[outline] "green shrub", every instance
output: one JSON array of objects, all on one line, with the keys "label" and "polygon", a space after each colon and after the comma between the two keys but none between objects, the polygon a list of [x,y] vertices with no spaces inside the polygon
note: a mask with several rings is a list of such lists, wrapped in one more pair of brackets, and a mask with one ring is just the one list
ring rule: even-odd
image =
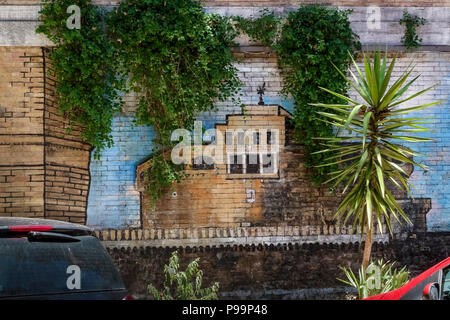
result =
[{"label": "green shrub", "polygon": [[342,267],[339,268],[346,274],[347,280],[338,279],[338,280],[351,286],[357,289],[359,299],[363,299],[372,296],[398,289],[408,282],[409,273],[405,267],[399,270],[394,267],[396,262],[391,263],[388,261],[384,263],[382,259],[375,262],[372,261],[365,270],[362,265],[358,271],[358,278],[349,267],[349,269]]},{"label": "green shrub", "polygon": [[179,260],[177,251],[174,251],[169,261],[169,265],[165,265],[164,269],[165,277],[163,291],[158,291],[152,284],[148,285],[148,289],[155,299],[160,300],[218,300],[218,295],[219,283],[215,282],[210,288],[201,289],[203,277],[203,271],[198,269],[199,258],[196,259],[188,265],[185,271],[179,271]]}]

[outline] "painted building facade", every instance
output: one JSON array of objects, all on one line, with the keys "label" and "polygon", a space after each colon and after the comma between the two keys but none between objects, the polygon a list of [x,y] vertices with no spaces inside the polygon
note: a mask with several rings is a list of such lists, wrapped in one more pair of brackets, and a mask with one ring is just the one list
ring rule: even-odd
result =
[{"label": "painted building facade", "polygon": [[[113,129],[114,146],[102,152],[100,160],[94,160],[92,150],[80,138],[77,129],[70,134],[65,133],[65,120],[58,115],[53,99],[53,80],[45,72],[51,67],[46,58],[46,47],[52,46],[47,40],[33,32],[38,22],[39,0],[12,0],[0,6],[0,111],[1,149],[0,162],[1,202],[0,213],[6,215],[23,215],[65,219],[86,224],[98,229],[121,229],[145,227],[144,221],[149,214],[138,181],[139,166],[151,157],[152,128],[132,125],[135,106],[133,95],[127,96],[124,110],[114,118]],[[399,44],[404,30],[398,23],[404,9],[426,18],[429,22],[419,30],[424,40],[422,48],[412,53],[402,53],[397,66],[406,66],[412,59],[417,63],[416,72],[423,75],[416,86],[410,89],[416,91],[438,82],[438,86],[418,100],[417,104],[449,98],[450,80],[450,3],[445,0],[431,3],[426,1],[413,2],[409,1],[398,2],[372,1],[362,4],[357,1],[332,1],[327,4],[355,10],[350,17],[354,31],[358,34],[363,45],[388,44],[394,50],[405,51]],[[441,231],[450,230],[450,197],[446,191],[450,186],[449,172],[450,164],[450,118],[449,114],[450,102],[447,101],[426,111],[437,118],[432,127],[436,131],[429,134],[436,142],[418,145],[418,151],[427,154],[421,161],[429,166],[429,171],[414,170],[411,178],[416,187],[412,193],[419,198],[431,198],[431,209],[426,217],[428,230]],[[244,37],[237,40],[242,47],[234,54],[241,59],[236,65],[243,84],[242,100],[245,105],[254,105],[258,102],[257,87],[266,82],[266,92],[264,99],[266,105],[279,105],[289,112],[293,111],[293,101],[281,95],[282,82],[275,54]],[[321,204],[319,200],[308,206],[294,206],[291,213],[285,203],[276,201],[287,191],[282,188],[267,198],[280,211],[279,215],[294,221],[299,228],[309,219],[315,220],[331,214],[336,197],[312,186],[302,179],[294,190],[289,201],[306,194],[316,197],[329,197],[321,203],[334,203],[329,206]],[[204,10],[225,15],[257,15],[261,9],[267,7],[280,14],[296,8],[297,1],[208,1]],[[230,102],[218,104],[216,111],[200,114],[198,118],[208,129],[225,122],[228,116],[241,114],[241,109]],[[247,190],[263,190],[253,187],[242,187],[238,200],[244,204],[248,201]],[[379,6],[380,26],[368,23],[368,18],[377,13],[371,6]],[[242,228],[269,217],[259,212],[259,217],[251,221],[240,221]],[[115,5],[116,1],[93,1],[103,5]],[[280,168],[289,167],[291,162],[280,162]],[[254,198],[264,202],[257,191]],[[297,159],[301,162],[303,156],[300,152]]]}]

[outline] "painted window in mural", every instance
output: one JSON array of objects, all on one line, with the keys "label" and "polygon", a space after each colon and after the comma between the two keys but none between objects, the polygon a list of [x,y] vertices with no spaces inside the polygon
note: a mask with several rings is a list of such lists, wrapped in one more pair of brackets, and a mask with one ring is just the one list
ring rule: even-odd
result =
[{"label": "painted window in mural", "polygon": [[227,173],[231,175],[240,174],[253,174],[261,175],[262,178],[265,175],[274,175],[278,174],[278,153],[254,152],[248,152],[244,154],[232,153],[227,153]]}]

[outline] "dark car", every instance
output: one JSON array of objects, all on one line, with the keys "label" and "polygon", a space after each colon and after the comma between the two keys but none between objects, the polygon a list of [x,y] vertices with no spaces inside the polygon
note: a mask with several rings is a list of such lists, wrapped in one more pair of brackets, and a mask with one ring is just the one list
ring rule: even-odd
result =
[{"label": "dark car", "polygon": [[85,226],[58,221],[43,219],[0,217],[0,299],[124,299],[129,299],[126,289],[119,273],[108,253],[91,229]]},{"label": "dark car", "polygon": [[365,300],[450,300],[450,256],[444,260],[425,271],[418,276],[408,282],[400,288],[389,292],[366,298]]}]

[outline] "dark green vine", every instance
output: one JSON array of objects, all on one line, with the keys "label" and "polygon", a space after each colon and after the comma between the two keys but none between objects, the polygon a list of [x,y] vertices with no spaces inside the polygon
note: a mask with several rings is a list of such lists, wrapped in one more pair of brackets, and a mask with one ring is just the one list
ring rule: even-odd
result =
[{"label": "dark green vine", "polygon": [[[335,66],[340,70],[347,70],[351,62],[348,52],[355,56],[360,47],[360,43],[350,27],[348,16],[352,11],[343,10],[317,5],[306,5],[290,13],[282,20],[266,10],[262,14],[260,18],[236,19],[238,27],[243,31],[247,31],[250,37],[272,47],[276,51],[284,79],[282,94],[286,96],[291,95],[295,101],[294,114],[295,138],[306,146],[307,164],[311,169],[311,178],[314,183],[318,184],[326,180],[328,175],[335,168],[327,167],[316,168],[315,166],[321,164],[329,154],[313,154],[323,148],[312,138],[319,137],[328,137],[333,135],[333,129],[317,119],[316,108],[309,104],[329,99],[329,95],[319,88],[324,87],[340,93],[346,93],[349,84],[336,71]],[[266,26],[267,30],[262,29]]]},{"label": "dark green vine", "polygon": [[[191,129],[195,118],[199,112],[212,110],[215,103],[235,96],[241,84],[238,78],[230,48],[237,33],[230,20],[215,14],[206,14],[198,0],[126,0],[108,14],[91,4],[90,0],[44,0],[41,12],[42,24],[37,31],[46,35],[56,45],[51,54],[51,59],[57,78],[57,88],[60,110],[66,114],[73,124],[77,124],[84,128],[83,138],[95,147],[97,157],[103,148],[112,146],[111,123],[113,115],[122,108],[120,91],[133,90],[139,96],[135,123],[153,126],[155,133],[152,168],[146,175],[148,191],[154,201],[158,200],[166,189],[183,178],[182,166],[173,164],[166,156],[174,143],[170,139],[172,131],[179,128]],[[278,55],[284,78],[283,94],[292,96],[295,100],[294,121],[297,140],[305,144],[308,153],[307,164],[312,167],[321,162],[325,156],[312,154],[319,148],[312,138],[332,135],[332,129],[325,126],[315,118],[315,110],[309,103],[322,100],[321,86],[337,92],[346,92],[347,85],[334,69],[332,62],[341,70],[347,69],[349,62],[347,51],[354,53],[359,46],[348,20],[348,12],[316,5],[307,5],[299,8],[282,19],[267,10],[263,10],[261,17],[248,19],[235,18],[238,28],[263,44],[272,47]],[[81,29],[67,29],[67,7],[76,4],[81,10]],[[322,169],[314,168],[312,177],[315,182],[322,182],[327,172]],[[128,75],[126,87],[123,74]]]},{"label": "dark green vine", "polygon": [[224,101],[237,93],[241,84],[237,76],[237,71],[233,64],[234,60],[230,48],[234,45],[235,31],[229,20],[216,14],[206,14],[198,0],[124,0],[111,14],[108,20],[108,26],[119,56],[119,68],[129,76],[130,89],[138,94],[137,123],[153,126],[155,131],[153,165],[147,176],[148,191],[155,201],[162,195],[163,190],[182,178],[182,166],[173,164],[165,155],[174,145],[170,140],[172,131],[179,128],[191,129],[198,112],[213,110],[215,101]]},{"label": "dark green vine", "polygon": [[[160,198],[166,189],[183,178],[182,166],[173,164],[167,156],[173,144],[170,138],[172,131],[179,128],[191,129],[197,113],[213,109],[214,103],[231,98],[236,102],[234,97],[241,85],[233,64],[234,59],[230,51],[236,32],[229,19],[213,14],[205,14],[200,2],[193,0],[125,0],[114,10],[108,13],[91,4],[91,0],[44,0],[41,12],[42,23],[36,32],[45,34],[55,45],[49,56],[56,76],[59,109],[67,116],[72,124],[81,125],[83,138],[95,147],[95,157],[99,157],[101,150],[112,145],[111,124],[114,115],[122,106],[121,92],[134,91],[139,95],[135,123],[153,126],[156,133],[151,169],[146,176],[147,190],[154,201]],[[80,10],[81,28],[68,28],[67,22],[70,16],[67,9],[75,4]]]},{"label": "dark green vine", "polygon": [[[107,38],[102,23],[105,13],[99,7],[92,5],[90,0],[43,0],[41,15],[42,24],[37,28],[37,32],[45,34],[56,46],[49,52],[53,70],[56,76],[56,89],[60,111],[65,114],[70,121],[71,125],[79,125],[83,128],[82,135],[83,139],[95,147],[95,155],[98,159],[101,150],[112,145],[111,124],[113,116],[121,107],[121,98],[119,92],[123,87],[123,77],[117,76],[114,61],[114,48]],[[68,29],[66,23],[70,15],[65,11],[70,5],[77,5],[80,9],[81,28]]]},{"label": "dark green vine", "polygon": [[400,25],[405,25],[405,33],[401,40],[406,47],[408,52],[412,50],[412,49],[420,47],[422,40],[417,33],[416,29],[421,26],[425,24],[427,20],[424,18],[413,15],[404,10],[402,19],[399,21]]},{"label": "dark green vine", "polygon": [[252,39],[259,41],[262,45],[270,47],[270,46],[274,45],[274,42],[278,35],[280,26],[281,18],[276,16],[266,8],[260,11],[261,15],[257,18],[252,16],[249,18],[244,18],[239,16],[235,16],[232,18],[236,23],[237,29],[248,35]]}]

